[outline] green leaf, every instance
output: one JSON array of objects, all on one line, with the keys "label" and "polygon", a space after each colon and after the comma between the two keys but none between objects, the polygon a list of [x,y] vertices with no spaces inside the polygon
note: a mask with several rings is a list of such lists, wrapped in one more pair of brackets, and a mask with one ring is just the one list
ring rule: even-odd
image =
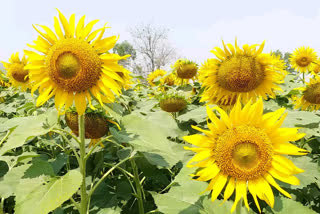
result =
[{"label": "green leaf", "polygon": [[0,196],[4,198],[8,198],[10,196],[14,195],[14,193],[21,180],[24,175],[26,170],[31,166],[29,165],[21,165],[23,166],[19,166],[12,169],[4,175],[3,179],[0,182]]},{"label": "green leaf", "polygon": [[297,186],[293,185],[290,186],[291,189],[300,189],[312,183],[317,183],[319,187],[320,185],[320,171],[319,167],[317,163],[312,162],[312,159],[307,156],[295,157],[291,157],[290,155],[289,159],[292,160],[295,165],[300,168],[304,170],[304,172],[295,175],[300,181],[300,185]]},{"label": "green leaf", "polygon": [[205,106],[200,106],[202,107],[198,107],[183,114],[178,116],[177,119],[179,121],[187,121],[192,120],[198,123],[204,122],[206,119],[207,115],[206,108]]},{"label": "green leaf", "polygon": [[298,77],[295,75],[290,74],[285,77],[284,82],[281,86],[281,87],[283,90],[283,92],[282,93],[280,92],[282,94],[286,95],[290,93],[290,92],[296,88],[301,87],[305,86],[304,85],[301,81],[298,81],[294,80]]},{"label": "green leaf", "polygon": [[6,123],[0,125],[0,129],[5,130],[12,127],[17,126],[9,136],[7,140],[4,144],[0,149],[0,155],[2,155],[14,148],[20,147],[30,138],[48,133],[51,129],[57,122],[57,113],[54,109],[54,111],[48,111],[47,113],[37,116],[33,116],[17,119],[10,120]]},{"label": "green leaf", "polygon": [[133,113],[124,117],[122,121],[124,126],[126,130],[133,138],[129,143],[134,146],[135,150],[142,152],[148,160],[152,164],[164,167],[171,167],[180,160],[182,160],[186,152],[181,144],[177,144],[168,140],[167,137],[169,136],[173,137],[177,137],[183,134],[179,129],[173,118],[169,114],[165,112],[157,112],[151,113],[151,112],[145,116]]},{"label": "green leaf", "polygon": [[45,183],[45,180],[40,177],[31,179],[23,179],[18,188],[16,194],[16,199],[15,214],[24,214],[28,209],[28,213],[39,214],[48,213],[53,210],[60,206],[63,202],[69,199],[79,188],[81,184],[82,178],[81,173],[77,170],[71,170],[65,175],[59,178],[53,178],[47,183]]},{"label": "green leaf", "polygon": [[183,167],[173,182],[172,186],[168,193],[162,194],[152,192],[152,195],[159,210],[160,211],[166,214],[178,214],[176,213],[191,214],[198,213],[203,210],[202,206],[200,202],[201,201],[200,197],[201,197],[200,193],[205,190],[208,184],[204,182],[192,180],[190,174],[194,173],[195,168],[191,168]]},{"label": "green leaf", "polygon": [[[213,203],[210,198],[205,198],[202,203],[203,207],[203,211],[200,211],[200,214],[219,214],[230,213],[232,207],[234,202],[229,200],[223,203],[223,201],[221,200],[215,200]],[[247,208],[246,208],[243,203],[242,206],[240,208],[238,213],[245,214],[255,214],[255,212],[250,209],[248,212]],[[234,211],[234,213],[237,213],[237,211]],[[238,203],[237,207],[239,205]]]},{"label": "green leaf", "polygon": [[282,214],[286,214],[290,213],[295,214],[316,214],[316,212],[312,210],[298,202],[294,201],[294,200],[283,197],[275,197],[275,203],[273,208],[272,210],[269,206],[267,209],[267,213]]},{"label": "green leaf", "polygon": [[284,122],[282,125],[282,127],[303,127],[312,124],[319,124],[320,120],[320,119],[319,115],[315,114],[314,112],[300,111],[293,111],[287,110],[288,114],[284,121]]}]

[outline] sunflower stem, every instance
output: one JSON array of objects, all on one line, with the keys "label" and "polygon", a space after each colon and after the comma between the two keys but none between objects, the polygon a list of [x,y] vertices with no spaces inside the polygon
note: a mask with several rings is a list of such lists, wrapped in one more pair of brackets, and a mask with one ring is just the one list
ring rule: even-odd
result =
[{"label": "sunflower stem", "polygon": [[79,131],[80,145],[80,159],[79,163],[80,167],[80,171],[82,175],[82,183],[80,189],[81,198],[80,207],[80,214],[87,214],[88,204],[88,195],[86,189],[86,162],[85,155],[86,157],[85,144],[85,123],[84,114],[78,116]]},{"label": "sunflower stem", "polygon": [[139,214],[143,214],[145,213],[144,211],[143,200],[142,193],[142,189],[139,177],[138,170],[137,166],[134,160],[130,160],[134,175],[134,181],[136,185],[136,190],[137,194],[136,196],[138,201],[139,213]]}]

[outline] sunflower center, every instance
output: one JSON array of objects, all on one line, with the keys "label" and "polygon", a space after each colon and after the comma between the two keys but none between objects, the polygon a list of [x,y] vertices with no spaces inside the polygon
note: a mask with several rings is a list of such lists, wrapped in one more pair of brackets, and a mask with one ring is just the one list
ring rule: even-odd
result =
[{"label": "sunflower center", "polygon": [[177,75],[179,78],[186,79],[190,79],[194,77],[196,75],[197,71],[197,67],[193,64],[184,64],[186,65],[181,65],[177,70]]},{"label": "sunflower center", "polygon": [[217,145],[214,150],[216,163],[220,168],[224,174],[234,177],[238,179],[242,179],[247,180],[256,178],[267,172],[271,166],[272,157],[273,153],[272,144],[266,133],[261,129],[246,125],[242,125],[226,131],[219,137],[217,141]]},{"label": "sunflower center", "polygon": [[239,167],[239,168],[243,168],[248,170],[255,167],[258,162],[259,154],[258,147],[253,143],[249,141],[245,141],[247,142],[241,142],[237,145],[235,147],[233,151],[232,158],[233,156],[233,164]]},{"label": "sunflower center", "polygon": [[56,63],[57,67],[57,71],[58,71],[60,76],[65,79],[68,79],[76,76],[78,71],[80,70],[80,66],[78,58],[74,54],[70,53],[62,53],[58,58]]},{"label": "sunflower center", "polygon": [[221,64],[218,70],[217,77],[217,81],[221,87],[227,90],[234,92],[247,92],[252,90],[258,87],[264,79],[265,75],[265,70],[264,66],[257,61],[255,57],[247,56],[234,56],[221,63]]},{"label": "sunflower center", "polygon": [[302,58],[298,58],[296,61],[296,62],[299,66],[303,67],[307,66],[311,63],[312,59],[307,57],[300,57]]},{"label": "sunflower center", "polygon": [[28,78],[27,74],[28,76],[28,70],[26,70],[24,69],[24,65],[19,63],[13,63],[10,67],[10,72],[12,76],[16,81],[25,83],[26,82],[27,82],[29,78]]},{"label": "sunflower center", "polygon": [[315,104],[320,104],[320,83],[314,83],[316,84],[311,84],[304,92],[304,99],[309,102]]},{"label": "sunflower center", "polygon": [[50,76],[51,80],[57,84],[61,88],[67,91],[72,92],[79,92],[84,91],[89,89],[96,84],[100,77],[101,68],[102,62],[99,57],[98,53],[86,42],[78,39],[70,38],[72,39],[65,39],[59,41],[50,48],[46,61],[46,66]]}]

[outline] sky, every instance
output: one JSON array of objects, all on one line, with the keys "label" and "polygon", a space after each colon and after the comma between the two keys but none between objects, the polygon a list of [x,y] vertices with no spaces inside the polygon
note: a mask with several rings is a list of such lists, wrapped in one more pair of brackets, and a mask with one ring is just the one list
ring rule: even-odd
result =
[{"label": "sky", "polygon": [[149,23],[169,29],[168,39],[170,43],[177,50],[178,55],[200,63],[213,56],[210,50],[217,46],[222,47],[221,39],[228,43],[234,43],[236,36],[239,44],[256,44],[266,40],[265,51],[278,50],[291,52],[299,46],[309,46],[320,52],[320,0],[295,1],[291,0],[227,0],[223,1],[209,0],[183,0],[157,0],[124,0],[120,1],[98,0],[26,0],[0,0],[0,24],[1,28],[0,45],[0,61],[7,61],[11,54],[15,52],[21,52],[25,49],[31,49],[26,46],[38,37],[38,33],[32,28],[32,24],[42,24],[53,28],[53,17],[57,15],[56,7],[67,17],[75,12],[77,21],[82,15],[86,15],[86,23],[94,19],[100,20],[96,27],[101,27],[106,21],[111,28],[106,35],[120,35],[120,42],[125,40],[132,41],[129,30],[142,23]]}]

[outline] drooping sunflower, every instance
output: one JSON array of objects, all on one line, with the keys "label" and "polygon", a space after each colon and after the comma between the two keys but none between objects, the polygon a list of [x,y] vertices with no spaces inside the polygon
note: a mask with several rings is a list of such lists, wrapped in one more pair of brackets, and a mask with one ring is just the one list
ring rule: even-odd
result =
[{"label": "drooping sunflower", "polygon": [[187,102],[185,98],[176,94],[172,94],[168,95],[164,95],[164,96],[160,98],[160,103],[159,101],[160,107],[163,111],[170,112],[178,112],[182,110],[187,106]]},{"label": "drooping sunflower", "polygon": [[317,59],[317,55],[313,48],[307,47],[300,47],[296,49],[295,49],[293,53],[290,57],[289,59],[292,66],[292,68],[293,68],[300,72],[304,73],[308,71],[309,71],[312,66],[312,63],[316,61]]},{"label": "drooping sunflower", "polygon": [[29,75],[29,72],[27,68],[26,70],[26,65],[28,64],[28,60],[24,55],[20,60],[18,51],[17,53],[11,55],[10,60],[9,58],[9,63],[6,62],[2,62],[4,66],[7,71],[7,76],[9,80],[9,84],[17,88],[19,88],[23,91],[27,91],[25,90],[30,87],[30,83],[28,73]]},{"label": "drooping sunflower", "polygon": [[301,91],[302,91],[303,95],[300,97],[294,96],[293,99],[295,106],[294,108],[297,109],[301,108],[303,110],[307,110],[311,111],[318,110],[320,109],[320,77],[317,76],[313,79],[312,77],[306,87],[296,88]]},{"label": "drooping sunflower", "polygon": [[[104,116],[98,113],[90,112],[92,113],[85,113],[85,138],[90,139],[91,139],[90,145],[88,146],[92,146],[100,140],[100,138],[107,134],[107,133],[109,129],[107,119],[103,117]],[[76,112],[69,111],[65,113],[65,118],[67,126],[71,129],[74,134],[78,136],[79,134],[78,113]],[[101,146],[104,147],[102,143],[101,142]]]},{"label": "drooping sunflower", "polygon": [[[148,82],[150,85],[151,86],[156,86],[155,81],[157,79],[160,77],[164,77],[162,76],[166,75],[167,72],[163,70],[159,69],[158,69],[154,71],[150,73],[149,73],[147,78]],[[158,82],[160,80],[159,78]]]},{"label": "drooping sunflower", "polygon": [[[105,27],[92,31],[93,27],[99,20],[90,21],[87,25],[84,24],[85,16],[82,16],[77,24],[75,22],[75,16],[73,13],[69,20],[58,10],[61,27],[58,18],[54,16],[54,24],[55,34],[48,26],[39,25],[44,31],[40,31],[36,26],[33,26],[40,35],[34,42],[35,45],[28,46],[43,54],[26,50],[25,52],[29,57],[30,63],[27,67],[30,73],[30,80],[35,83],[32,89],[33,93],[37,88],[40,94],[37,100],[37,106],[44,104],[49,99],[54,96],[56,108],[62,114],[75,102],[77,112],[81,115],[84,113],[88,102],[91,108],[91,94],[98,100],[100,104],[113,102],[115,98],[114,94],[119,95],[125,83],[124,79],[118,72],[125,74],[129,71],[117,64],[119,60],[126,59],[130,55],[120,56],[116,54],[109,54],[108,51],[113,48],[118,39],[118,36],[113,36],[102,38],[106,28]],[[62,112],[63,106],[65,110]]]},{"label": "drooping sunflower", "polygon": [[197,153],[188,163],[187,167],[200,167],[201,169],[195,173],[195,180],[204,181],[210,181],[206,191],[212,191],[211,196],[213,202],[225,187],[224,196],[225,201],[235,192],[235,200],[231,212],[235,210],[237,204],[242,197],[244,200],[245,206],[249,209],[247,197],[247,189],[250,192],[259,211],[261,211],[257,198],[263,200],[272,208],[274,204],[274,196],[271,187],[272,186],[278,190],[287,197],[291,198],[290,194],[280,187],[274,179],[294,185],[298,185],[299,181],[294,175],[304,171],[296,167],[285,155],[306,155],[307,151],[299,148],[288,142],[301,139],[305,134],[303,133],[298,133],[298,128],[280,128],[286,116],[284,113],[285,107],[274,112],[263,114],[263,102],[261,98],[253,104],[251,99],[242,109],[239,98],[228,116],[225,111],[218,107],[213,108],[220,113],[220,120],[213,112],[211,108],[207,107],[207,113],[211,122],[207,123],[209,130],[204,130],[198,127],[192,127],[205,135],[197,134],[184,137],[184,140],[196,146],[185,148]]},{"label": "drooping sunflower", "polygon": [[259,96],[261,96],[267,100],[267,95],[271,97],[275,96],[275,90],[282,90],[277,84],[283,83],[286,72],[280,59],[269,54],[263,54],[264,42],[260,45],[251,45],[245,44],[241,50],[236,41],[234,47],[231,43],[226,45],[223,41],[223,51],[221,48],[217,47],[211,51],[217,58],[208,59],[199,69],[199,81],[202,82],[202,86],[204,91],[200,102],[207,101],[211,104],[218,102],[222,99],[234,99],[234,97],[239,97],[243,102],[247,102],[250,99],[254,99]]},{"label": "drooping sunflower", "polygon": [[174,71],[176,74],[176,75],[178,81],[181,85],[189,83],[190,80],[195,80],[197,75],[198,67],[198,66],[195,62],[185,59],[178,59],[173,66]]}]

